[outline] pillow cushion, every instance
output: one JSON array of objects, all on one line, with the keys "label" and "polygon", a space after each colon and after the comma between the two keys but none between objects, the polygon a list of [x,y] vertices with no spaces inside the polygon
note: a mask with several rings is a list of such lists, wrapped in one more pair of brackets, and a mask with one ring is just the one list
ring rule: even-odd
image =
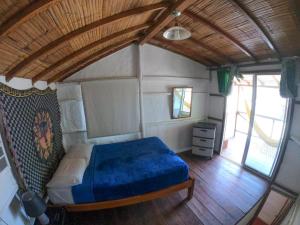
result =
[{"label": "pillow cushion", "polygon": [[65,158],[74,159],[85,159],[87,163],[88,166],[90,159],[93,147],[93,145],[87,144],[76,144],[78,145],[74,145],[69,148],[65,156]]},{"label": "pillow cushion", "polygon": [[46,186],[49,188],[69,187],[83,183],[82,182],[83,176],[85,171],[87,167],[87,163],[85,159],[74,159],[66,158],[64,157],[61,161],[57,169],[52,178],[48,183]]}]

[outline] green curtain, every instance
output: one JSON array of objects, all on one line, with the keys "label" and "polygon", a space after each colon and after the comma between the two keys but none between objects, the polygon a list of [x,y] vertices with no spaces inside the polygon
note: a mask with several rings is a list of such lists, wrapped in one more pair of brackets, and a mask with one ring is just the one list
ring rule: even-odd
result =
[{"label": "green curtain", "polygon": [[228,96],[230,94],[233,80],[234,77],[232,73],[231,74],[231,69],[227,68],[221,68],[217,70],[218,81],[219,93],[225,96]]},{"label": "green curtain", "polygon": [[284,98],[295,98],[297,95],[296,73],[296,60],[294,59],[284,59],[282,62],[282,68],[280,84],[280,95]]}]

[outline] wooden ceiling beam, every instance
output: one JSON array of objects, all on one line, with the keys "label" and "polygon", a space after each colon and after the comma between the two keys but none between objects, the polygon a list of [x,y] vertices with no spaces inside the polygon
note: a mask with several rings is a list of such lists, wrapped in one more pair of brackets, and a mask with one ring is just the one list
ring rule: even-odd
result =
[{"label": "wooden ceiling beam", "polygon": [[54,49],[60,45],[75,38],[84,33],[92,30],[100,26],[118,21],[131,16],[138,15],[144,13],[164,9],[170,4],[163,2],[137,8],[132,9],[125,11],[119,13],[99,20],[85,26],[77,29],[59,38],[43,47],[25,59],[19,63],[13,68],[5,74],[6,76],[6,81],[11,80],[18,72],[31,63],[36,60],[43,55]]},{"label": "wooden ceiling beam", "polygon": [[123,35],[129,34],[135,32],[145,29],[151,26],[151,25],[152,24],[148,23],[147,24],[143,24],[135,26],[112,34],[94,42],[78,50],[58,61],[32,78],[32,82],[34,83],[46,76],[47,74],[70,61],[84,53],[106,42],[111,40],[122,36]]},{"label": "wooden ceiling beam", "polygon": [[193,38],[189,38],[191,39],[187,39],[196,45],[211,52],[219,58],[225,59],[227,62],[231,63],[235,63],[235,61],[230,57],[224,54],[215,48],[212,47],[200,41]]},{"label": "wooden ceiling beam", "polygon": [[165,11],[158,19],[155,23],[149,30],[145,35],[140,42],[140,45],[142,45],[146,43],[150,40],[157,34],[166,26],[173,20],[174,20],[174,16],[172,16],[172,12],[175,10],[182,12],[196,2],[198,0],[178,0],[166,10]]},{"label": "wooden ceiling beam", "polygon": [[262,37],[270,49],[276,54],[278,58],[281,58],[281,55],[279,50],[275,43],[273,42],[272,38],[268,32],[252,12],[248,9],[241,3],[237,0],[229,0],[230,3],[249,21],[256,30]]},{"label": "wooden ceiling beam", "polygon": [[216,66],[217,66],[221,65],[217,62],[213,60],[201,55],[197,52],[193,51],[193,50],[182,46],[178,44],[176,44],[172,41],[168,41],[161,38],[154,38],[154,40],[164,45],[168,46],[177,50],[179,51],[177,52],[189,53],[193,55],[195,55],[195,57],[201,61],[199,62],[204,62],[204,65],[208,66],[208,64]]},{"label": "wooden ceiling beam", "polygon": [[0,37],[2,37],[6,35],[13,30],[18,26],[33,17],[47,8],[52,4],[58,1],[59,0],[38,0],[31,2],[31,3],[20,10],[13,15],[9,17],[6,21],[1,24],[0,29]]},{"label": "wooden ceiling beam", "polygon": [[257,61],[256,57],[255,56],[247,47],[242,44],[230,34],[225,31],[216,25],[212,23],[205,18],[196,14],[189,10],[187,10],[182,13],[193,20],[193,21],[201,23],[209,27],[210,29],[226,38],[228,40],[235,46],[238,48],[245,54],[249,57]]},{"label": "wooden ceiling beam", "polygon": [[54,82],[63,78],[64,79],[72,73],[73,74],[75,69],[83,65],[88,66],[84,64],[87,62],[89,62],[92,60],[96,57],[104,57],[110,54],[112,54],[113,51],[117,49],[122,48],[126,45],[131,43],[139,39],[141,37],[137,36],[133,36],[135,37],[128,38],[124,40],[107,47],[98,51],[84,58],[75,64],[60,72],[56,74],[47,80],[48,83],[50,83]]}]

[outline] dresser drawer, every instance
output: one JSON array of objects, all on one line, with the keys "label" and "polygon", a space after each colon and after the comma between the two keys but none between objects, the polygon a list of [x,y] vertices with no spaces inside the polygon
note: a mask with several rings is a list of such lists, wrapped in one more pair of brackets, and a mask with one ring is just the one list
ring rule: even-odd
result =
[{"label": "dresser drawer", "polygon": [[208,148],[205,148],[194,146],[192,148],[192,153],[196,155],[210,157],[214,156],[213,155],[213,149],[211,148],[212,149]]},{"label": "dresser drawer", "polygon": [[207,129],[195,127],[193,129],[193,136],[208,138],[213,138],[211,139],[215,138],[215,129]]},{"label": "dresser drawer", "polygon": [[199,137],[193,137],[192,142],[193,145],[201,147],[209,148],[213,148],[214,146],[214,139],[207,139]]}]

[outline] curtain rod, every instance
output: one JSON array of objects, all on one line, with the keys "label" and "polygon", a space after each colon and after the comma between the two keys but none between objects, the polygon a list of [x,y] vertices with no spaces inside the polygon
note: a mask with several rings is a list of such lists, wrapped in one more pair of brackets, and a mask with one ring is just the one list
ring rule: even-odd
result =
[{"label": "curtain rod", "polygon": [[263,70],[247,70],[245,71],[241,70],[240,72],[243,74],[249,74],[264,75],[273,75],[280,74],[281,72],[281,70],[279,69],[269,70],[271,69],[265,69],[267,70],[261,69]]},{"label": "curtain rod", "polygon": [[[236,66],[240,68],[247,67],[259,66],[270,65],[279,65],[282,63],[279,61],[273,61],[271,62],[260,62],[256,63],[240,64],[236,64]],[[218,69],[218,67],[210,67],[209,69],[212,71],[214,71]],[[224,67],[229,67],[232,65],[224,65]]]}]

